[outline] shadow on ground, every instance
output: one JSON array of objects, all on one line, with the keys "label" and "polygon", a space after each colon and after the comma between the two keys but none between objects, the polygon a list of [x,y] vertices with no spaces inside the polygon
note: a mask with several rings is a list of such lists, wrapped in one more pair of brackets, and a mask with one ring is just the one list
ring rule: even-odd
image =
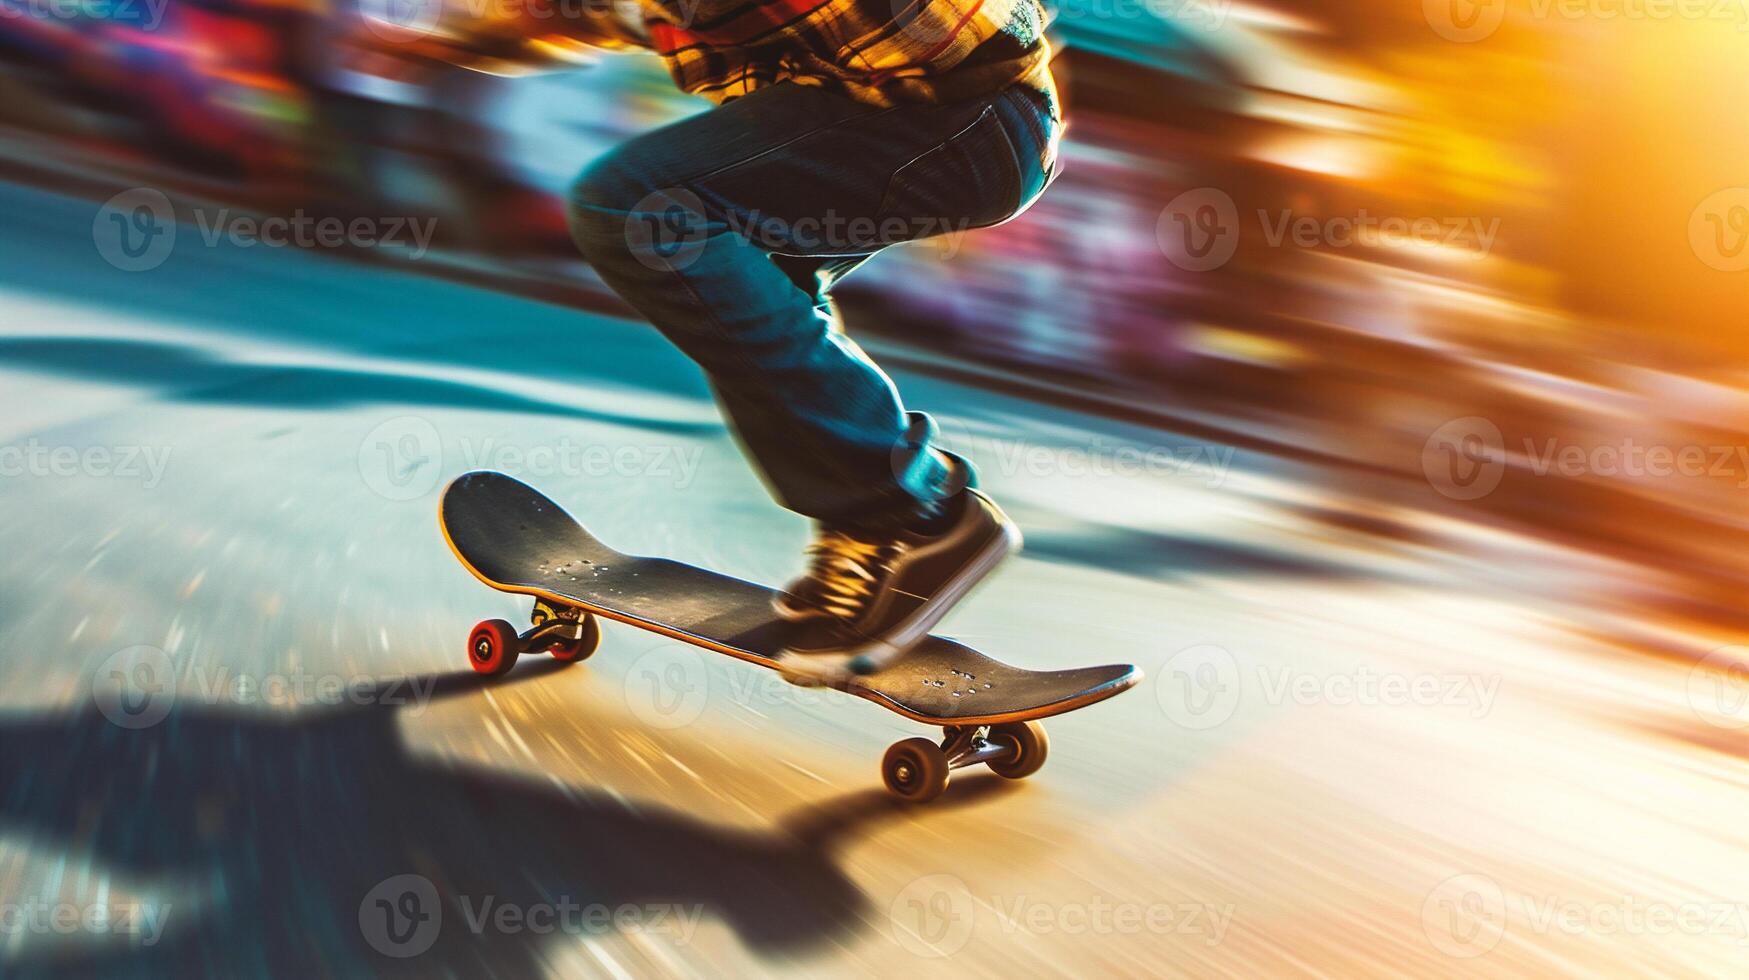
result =
[{"label": "shadow on ground", "polygon": [[[660,806],[627,804],[603,793],[456,765],[410,752],[395,719],[406,682],[364,703],[283,718],[179,702],[162,721],[144,729],[118,726],[97,709],[0,716],[0,832],[42,854],[67,854],[66,863],[195,894],[194,909],[168,908],[156,945],[33,944],[0,967],[6,977],[478,976],[537,977],[558,945],[579,942],[575,935],[471,928],[465,911],[490,897],[499,905],[662,906],[723,923],[760,956],[793,958],[828,952],[868,925],[870,902],[836,865],[834,851],[882,821],[925,815],[870,789],[783,816],[769,831],[731,828]],[[382,881],[409,873],[429,880],[443,912],[430,948],[404,959],[383,955],[366,936]],[[492,682],[470,673],[416,679],[435,699],[473,694]],[[965,782],[929,810],[969,805],[1008,788],[994,779]],[[541,663],[495,683],[520,683],[564,666]],[[650,942],[675,942],[673,936],[653,928]]]}]

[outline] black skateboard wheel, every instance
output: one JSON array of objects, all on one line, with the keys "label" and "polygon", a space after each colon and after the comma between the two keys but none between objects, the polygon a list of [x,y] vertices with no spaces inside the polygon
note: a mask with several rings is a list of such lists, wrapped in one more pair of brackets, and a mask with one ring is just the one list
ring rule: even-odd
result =
[{"label": "black skateboard wheel", "polygon": [[554,642],[547,648],[554,659],[563,663],[572,663],[587,659],[594,653],[600,644],[601,632],[599,620],[592,614],[585,614],[580,621],[581,633],[580,639],[562,639]]},{"label": "black skateboard wheel", "polygon": [[479,622],[471,632],[468,643],[469,661],[475,672],[488,675],[500,675],[510,670],[514,665],[520,652],[520,641],[518,632],[512,624],[502,619],[495,619]]},{"label": "black skateboard wheel", "polygon": [[925,738],[918,737],[904,740],[894,744],[887,750],[882,763],[883,780],[888,789],[897,796],[909,802],[920,803],[929,801],[940,795],[948,784],[949,768],[945,754],[935,743]]},{"label": "black skateboard wheel", "polygon": [[1010,747],[1013,753],[998,760],[991,760],[986,765],[998,775],[1011,779],[1022,779],[1038,771],[1044,763],[1048,754],[1049,743],[1043,726],[1036,720],[994,726],[989,735],[989,741]]}]

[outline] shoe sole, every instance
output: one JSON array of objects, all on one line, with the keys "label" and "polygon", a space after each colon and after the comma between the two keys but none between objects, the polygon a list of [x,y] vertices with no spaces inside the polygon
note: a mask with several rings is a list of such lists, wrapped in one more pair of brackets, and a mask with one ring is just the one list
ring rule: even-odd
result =
[{"label": "shoe sole", "polygon": [[833,656],[834,664],[819,663],[823,655],[817,654],[801,655],[781,654],[776,658],[777,668],[783,679],[793,685],[801,687],[826,687],[843,685],[858,675],[848,667],[854,655],[846,653],[842,657]]}]

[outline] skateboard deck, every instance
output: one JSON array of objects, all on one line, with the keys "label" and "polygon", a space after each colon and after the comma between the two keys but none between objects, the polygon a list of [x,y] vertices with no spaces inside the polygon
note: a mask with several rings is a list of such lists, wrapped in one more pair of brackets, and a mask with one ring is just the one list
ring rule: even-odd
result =
[{"label": "skateboard deck", "polygon": [[[501,473],[482,471],[465,474],[448,485],[440,505],[440,521],[447,543],[465,568],[489,587],[535,598],[534,628],[520,634],[502,620],[479,624],[469,642],[470,663],[484,674],[506,671],[519,653],[549,649],[562,660],[579,660],[591,654],[600,636],[594,617],[611,619],[773,669],[792,626],[774,615],[769,588],[672,560],[623,554],[595,538],[560,506],[526,484]],[[930,636],[891,665],[835,686],[911,719],[948,729],[942,761],[947,769],[984,760],[1000,773],[1003,756],[991,746],[1022,751],[1029,733],[1038,735],[1033,754],[1042,762],[1043,733],[1035,721],[1110,698],[1139,682],[1140,672],[1131,665],[1090,666],[1059,670],[1034,670],[1011,666],[948,638]]]}]

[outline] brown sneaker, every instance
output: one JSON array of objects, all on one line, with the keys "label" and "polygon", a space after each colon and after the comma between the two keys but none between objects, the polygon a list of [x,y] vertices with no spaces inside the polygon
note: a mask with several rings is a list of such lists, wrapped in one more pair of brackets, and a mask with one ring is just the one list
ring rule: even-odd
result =
[{"label": "brown sneaker", "polygon": [[779,614],[804,626],[778,659],[785,676],[799,683],[833,683],[880,669],[922,640],[947,612],[1022,542],[1019,530],[987,496],[968,488],[943,502],[942,528],[935,533],[903,530],[882,532],[823,526],[809,549],[811,568],[776,601]]}]

